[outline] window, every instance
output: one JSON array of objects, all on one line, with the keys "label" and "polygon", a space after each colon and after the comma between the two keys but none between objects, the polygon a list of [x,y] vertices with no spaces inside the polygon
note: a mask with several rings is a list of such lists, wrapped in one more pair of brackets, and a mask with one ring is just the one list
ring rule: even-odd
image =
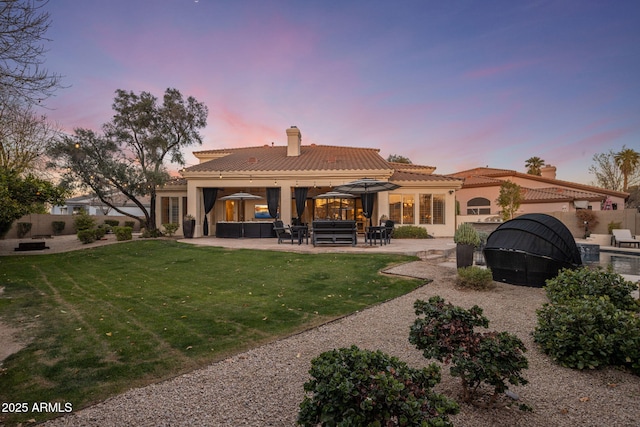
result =
[{"label": "window", "polygon": [[472,199],[467,202],[467,215],[487,215],[491,213],[490,208],[490,202],[487,198],[477,197]]},{"label": "window", "polygon": [[415,224],[415,209],[414,211],[415,200],[414,195],[409,195],[391,194],[389,197],[389,219],[398,224]]},{"label": "window", "polygon": [[420,194],[419,199],[419,224],[445,224],[445,196],[442,194]]},{"label": "window", "polygon": [[179,197],[161,197],[161,224],[174,223],[179,223]]},{"label": "window", "polygon": [[402,196],[397,194],[389,194],[389,219],[397,224],[401,224],[402,212]]}]

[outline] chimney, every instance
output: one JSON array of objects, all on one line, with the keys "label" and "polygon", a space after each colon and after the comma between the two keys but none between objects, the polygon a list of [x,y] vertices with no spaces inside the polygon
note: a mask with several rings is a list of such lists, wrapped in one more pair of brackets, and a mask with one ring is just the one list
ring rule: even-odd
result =
[{"label": "chimney", "polygon": [[547,165],[543,167],[542,167],[540,171],[541,171],[541,175],[543,178],[552,179],[556,179],[556,167],[551,165]]},{"label": "chimney", "polygon": [[302,138],[300,130],[295,126],[290,126],[292,127],[286,130],[288,146],[287,144],[287,156],[299,156],[301,149],[301,138]]}]

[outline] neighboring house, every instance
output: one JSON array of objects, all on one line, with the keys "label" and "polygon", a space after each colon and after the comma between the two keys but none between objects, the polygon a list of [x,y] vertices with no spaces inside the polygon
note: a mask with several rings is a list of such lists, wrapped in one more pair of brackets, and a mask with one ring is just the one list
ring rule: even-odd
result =
[{"label": "neighboring house", "polygon": [[[194,152],[200,163],[182,171],[183,178],[174,180],[157,191],[157,224],[173,222],[181,223],[185,213],[194,216],[196,220],[195,238],[202,236],[205,214],[205,193],[216,201],[206,216],[210,235],[214,235],[217,223],[240,221],[249,222],[270,222],[274,220],[268,212],[270,197],[272,205],[277,202],[277,215],[287,225],[295,221],[309,223],[315,219],[355,219],[361,231],[368,220],[363,216],[361,198],[336,200],[316,199],[315,196],[332,191],[335,186],[366,177],[392,182],[401,186],[394,191],[376,193],[372,222],[377,225],[381,216],[386,215],[398,225],[413,225],[426,228],[433,236],[453,236],[456,227],[455,192],[462,187],[462,179],[433,174],[435,167],[388,162],[380,156],[378,149],[319,145],[302,145],[302,133],[294,126],[286,130],[287,146],[268,145],[240,148],[211,150]],[[221,197],[237,192],[246,192],[263,198],[258,200],[220,200]],[[298,218],[296,196],[304,198],[302,216]]]},{"label": "neighboring house", "polygon": [[500,207],[496,202],[500,191],[500,187],[504,181],[510,181],[520,186],[523,193],[523,199],[518,214],[531,213],[569,212],[579,209],[590,209],[594,210],[609,209],[624,209],[625,200],[630,194],[556,179],[556,168],[552,166],[547,166],[542,168],[541,176],[522,173],[510,170],[481,167],[459,172],[449,175],[464,180],[462,188],[457,192],[456,197],[459,204],[460,214],[457,222],[499,221]]},{"label": "neighboring house", "polygon": [[[94,195],[82,195],[65,200],[65,206],[53,206],[50,214],[62,214],[62,215],[78,213],[83,210],[91,215],[125,216],[103,203],[99,198]],[[124,195],[119,194],[112,197],[113,203],[121,210],[139,217],[144,217],[142,210]],[[150,197],[142,197],[141,200],[148,211],[150,207]]]}]

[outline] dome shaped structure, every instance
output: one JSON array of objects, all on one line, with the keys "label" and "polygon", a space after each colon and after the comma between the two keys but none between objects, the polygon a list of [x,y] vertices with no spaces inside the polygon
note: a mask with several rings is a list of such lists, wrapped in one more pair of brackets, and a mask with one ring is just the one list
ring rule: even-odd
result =
[{"label": "dome shaped structure", "polygon": [[575,268],[582,264],[580,252],[571,233],[563,223],[550,215],[540,214],[526,214],[502,224],[488,237],[484,252],[487,265],[492,271],[494,280],[519,285],[538,287],[544,286],[546,280],[555,277],[561,268]]}]

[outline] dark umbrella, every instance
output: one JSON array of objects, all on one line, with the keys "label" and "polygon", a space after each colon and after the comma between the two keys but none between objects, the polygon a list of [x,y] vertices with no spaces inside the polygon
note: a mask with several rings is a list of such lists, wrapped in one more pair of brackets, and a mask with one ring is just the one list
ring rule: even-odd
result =
[{"label": "dark umbrella", "polygon": [[238,212],[242,212],[242,237],[244,237],[244,200],[254,200],[263,199],[263,197],[244,192],[235,193],[220,198],[220,200],[241,200],[241,209],[243,209]]},{"label": "dark umbrella", "polygon": [[336,191],[354,194],[360,194],[361,196],[363,207],[363,213],[370,221],[370,226],[373,224],[371,219],[373,207],[373,194],[378,192],[394,190],[400,187],[399,185],[388,181],[383,181],[370,178],[362,178],[362,179],[354,181],[334,187]]}]

